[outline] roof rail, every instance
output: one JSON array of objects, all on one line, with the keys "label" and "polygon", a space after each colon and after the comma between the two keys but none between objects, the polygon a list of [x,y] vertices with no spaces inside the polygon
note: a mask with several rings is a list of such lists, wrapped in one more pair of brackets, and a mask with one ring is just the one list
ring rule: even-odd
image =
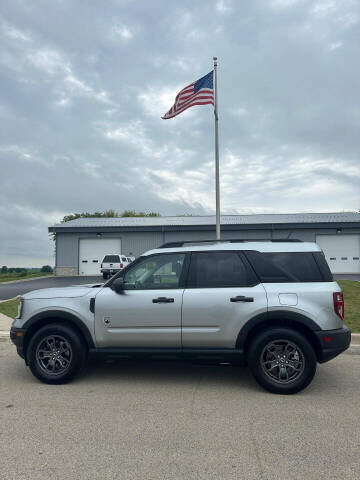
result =
[{"label": "roof rail", "polygon": [[282,242],[287,242],[302,243],[302,240],[296,239],[265,239],[228,239],[218,240],[214,239],[204,240],[193,240],[172,242],[168,242],[163,244],[158,247],[158,249],[165,248],[176,248],[181,247],[187,244],[200,244],[207,243],[211,244],[218,243],[233,243],[256,242],[275,242],[273,243]]}]

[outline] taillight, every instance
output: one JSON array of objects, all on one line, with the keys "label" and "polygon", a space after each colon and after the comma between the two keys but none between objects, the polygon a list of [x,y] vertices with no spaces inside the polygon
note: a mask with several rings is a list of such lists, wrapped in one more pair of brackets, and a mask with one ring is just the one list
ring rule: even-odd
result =
[{"label": "taillight", "polygon": [[123,264],[121,262],[120,267],[122,270],[123,268]]},{"label": "taillight", "polygon": [[103,268],[103,264],[101,262],[101,268]]},{"label": "taillight", "polygon": [[339,316],[341,320],[344,320],[344,302],[343,293],[341,292],[334,292],[333,295],[333,299],[334,309],[335,313]]}]

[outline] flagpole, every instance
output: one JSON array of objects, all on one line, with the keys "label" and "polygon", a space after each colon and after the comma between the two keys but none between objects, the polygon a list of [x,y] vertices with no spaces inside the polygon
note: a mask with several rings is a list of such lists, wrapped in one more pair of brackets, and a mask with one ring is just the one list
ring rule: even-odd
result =
[{"label": "flagpole", "polygon": [[218,127],[218,111],[217,72],[217,57],[213,57],[214,63],[214,79],[215,101],[214,105],[215,127],[215,173],[216,195],[216,240],[220,240],[221,236],[220,227],[220,192],[219,169],[219,150]]}]

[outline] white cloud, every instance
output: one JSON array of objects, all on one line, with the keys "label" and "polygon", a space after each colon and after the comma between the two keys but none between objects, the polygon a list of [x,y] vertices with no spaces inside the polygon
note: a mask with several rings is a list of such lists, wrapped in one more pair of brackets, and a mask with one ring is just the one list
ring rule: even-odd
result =
[{"label": "white cloud", "polygon": [[34,156],[34,152],[33,151],[30,155],[29,150],[23,148],[23,147],[16,145],[0,145],[0,152],[9,153],[13,153],[27,160],[31,160]]},{"label": "white cloud", "polygon": [[[8,68],[18,73],[15,81],[35,85],[38,83],[51,83],[52,92],[57,97],[54,101],[54,106],[67,107],[71,105],[74,98],[78,96],[88,97],[105,104],[111,104],[110,95],[106,90],[95,88],[76,74],[74,66],[67,55],[56,49],[42,44],[34,38],[15,27],[15,26],[3,23],[2,26],[2,32],[5,36],[0,54],[0,62]],[[43,74],[40,80],[33,78],[35,73],[29,70],[29,66]]]},{"label": "white cloud", "polygon": [[193,67],[193,63],[191,60],[191,58],[177,57],[176,59],[171,61],[171,65],[178,69],[186,72],[190,71]]},{"label": "white cloud", "polygon": [[138,94],[137,98],[144,110],[147,115],[159,118],[163,116],[171,107],[174,103],[176,95],[185,85],[177,85],[179,86],[171,87],[167,86],[162,88],[150,87]]},{"label": "white cloud", "polygon": [[143,156],[157,158],[161,158],[168,152],[168,148],[166,144],[158,148],[147,134],[144,125],[142,121],[138,120],[127,123],[124,125],[113,127],[108,126],[105,130],[104,137],[110,140],[121,141],[138,149]]},{"label": "white cloud", "polygon": [[237,107],[233,108],[230,108],[229,111],[231,114],[237,117],[242,117],[248,114],[249,113],[247,109],[243,107]]},{"label": "white cloud", "polygon": [[123,39],[124,40],[129,40],[133,38],[133,34],[131,30],[125,25],[117,25],[113,27],[111,31],[111,35],[114,39],[114,37],[119,37]]},{"label": "white cloud", "polygon": [[27,56],[28,60],[32,65],[41,70],[45,73],[52,75],[60,73],[70,75],[71,71],[70,65],[60,53],[52,49],[46,48],[39,49],[34,49],[30,51]]},{"label": "white cloud", "polygon": [[222,14],[227,13],[231,11],[231,8],[229,0],[217,0],[215,7],[218,12]]},{"label": "white cloud", "polygon": [[31,37],[27,34],[19,29],[18,29],[11,25],[3,22],[2,26],[2,30],[7,37],[24,42],[28,42],[31,41]]},{"label": "white cloud", "polygon": [[63,96],[63,97],[56,101],[55,104],[57,106],[62,107],[66,107],[70,106],[72,102],[70,97],[67,97]]},{"label": "white cloud", "polygon": [[83,96],[91,98],[107,104],[111,103],[108,92],[104,90],[97,91],[85,81],[80,79],[74,72],[74,69],[69,60],[56,50],[47,48],[31,50],[26,57],[31,65],[45,73],[51,77],[57,77],[54,83],[54,88],[60,98],[55,101],[55,105],[63,107],[71,105],[72,98],[79,96]]},{"label": "white cloud", "polygon": [[323,16],[328,15],[337,11],[338,7],[338,2],[335,0],[318,0],[313,6],[311,9],[311,13],[315,14],[316,15]]},{"label": "white cloud", "polygon": [[328,46],[328,48],[330,51],[335,50],[342,47],[343,46],[343,42],[339,41],[339,42],[330,43]]},{"label": "white cloud", "polygon": [[284,9],[292,7],[296,5],[301,2],[303,1],[301,0],[272,0],[270,4],[272,8]]},{"label": "white cloud", "polygon": [[348,28],[358,23],[360,18],[359,15],[359,4],[357,0],[318,0],[313,6],[309,12],[316,18],[322,18],[331,19],[335,23],[345,28]]}]

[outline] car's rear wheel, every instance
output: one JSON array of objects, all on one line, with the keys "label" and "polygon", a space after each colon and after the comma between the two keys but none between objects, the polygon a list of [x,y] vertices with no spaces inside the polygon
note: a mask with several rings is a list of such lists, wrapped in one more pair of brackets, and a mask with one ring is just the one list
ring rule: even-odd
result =
[{"label": "car's rear wheel", "polygon": [[29,366],[33,374],[40,380],[45,383],[54,384],[60,384],[68,382],[76,376],[81,370],[85,364],[87,355],[87,349],[81,336],[71,327],[57,323],[53,323],[43,327],[34,334],[30,341],[27,351],[27,358]]},{"label": "car's rear wheel", "polygon": [[248,354],[248,362],[254,376],[258,383],[263,387],[273,393],[288,394],[296,393],[308,386],[315,374],[317,362],[316,356],[313,348],[307,339],[302,334],[295,330],[284,327],[266,329],[257,335],[251,344]]},{"label": "car's rear wheel", "polygon": [[107,280],[109,275],[105,273],[103,273],[103,279],[106,280]]}]

